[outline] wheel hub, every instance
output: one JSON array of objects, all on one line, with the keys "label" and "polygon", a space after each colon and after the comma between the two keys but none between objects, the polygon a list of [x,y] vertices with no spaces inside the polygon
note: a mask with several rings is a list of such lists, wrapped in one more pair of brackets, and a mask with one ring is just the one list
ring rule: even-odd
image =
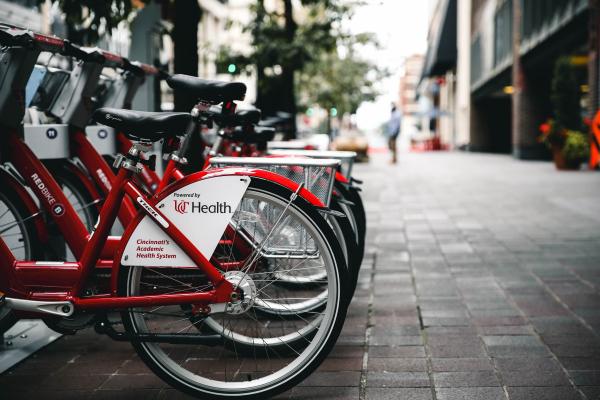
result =
[{"label": "wheel hub", "polygon": [[229,271],[224,274],[225,279],[232,284],[234,288],[237,288],[237,292],[232,292],[230,300],[226,305],[225,312],[231,314],[235,315],[244,313],[252,307],[257,296],[257,290],[256,286],[250,277],[250,276],[243,272],[239,271]]}]

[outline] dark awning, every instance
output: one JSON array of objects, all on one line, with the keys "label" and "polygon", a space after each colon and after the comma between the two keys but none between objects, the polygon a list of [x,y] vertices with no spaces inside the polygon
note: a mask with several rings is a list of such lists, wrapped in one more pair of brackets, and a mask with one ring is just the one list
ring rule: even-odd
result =
[{"label": "dark awning", "polygon": [[428,48],[422,73],[421,80],[427,77],[438,76],[443,74],[456,66],[457,52],[457,0],[441,0],[440,6],[436,13],[432,18]]}]

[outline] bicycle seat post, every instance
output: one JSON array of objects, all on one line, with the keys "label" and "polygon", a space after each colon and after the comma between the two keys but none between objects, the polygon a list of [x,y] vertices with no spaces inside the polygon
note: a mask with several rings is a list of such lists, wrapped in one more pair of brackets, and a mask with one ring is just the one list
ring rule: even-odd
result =
[{"label": "bicycle seat post", "polygon": [[145,161],[148,162],[148,160],[143,160],[143,154],[152,150],[153,146],[152,143],[142,142],[134,142],[128,152],[127,155],[119,154],[116,158],[113,164],[114,168],[123,168],[131,171],[135,173],[141,173],[143,169],[143,165]]},{"label": "bicycle seat post", "polygon": [[[224,138],[226,134],[226,127],[220,125],[217,133],[217,137],[211,148],[209,152],[209,156],[213,157],[218,155],[222,146]],[[233,101],[225,101],[222,106],[221,111],[221,115],[225,116],[234,115],[237,107],[237,104]]]}]

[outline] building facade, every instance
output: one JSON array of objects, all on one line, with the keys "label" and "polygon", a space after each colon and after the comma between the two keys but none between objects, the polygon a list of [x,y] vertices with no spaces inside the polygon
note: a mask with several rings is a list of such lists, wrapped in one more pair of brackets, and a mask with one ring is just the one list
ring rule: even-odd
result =
[{"label": "building facade", "polygon": [[404,67],[400,77],[399,86],[399,106],[405,116],[415,116],[419,111],[419,106],[416,99],[417,95],[417,88],[423,65],[424,59],[423,55],[415,54],[406,58],[404,62]]},{"label": "building facade", "polygon": [[588,70],[588,63],[595,57],[590,50],[590,26],[594,20],[591,0],[540,1],[536,0],[488,0],[484,1],[473,1],[472,10],[471,53],[471,143],[474,150],[502,152],[511,152],[515,157],[525,159],[537,159],[544,156],[545,150],[537,141],[539,125],[552,115],[551,86],[553,71],[557,59],[564,56],[569,57],[576,70],[584,105],[589,113],[598,106],[590,98],[590,87],[597,86],[597,79]]},{"label": "building facade", "polygon": [[[231,80],[233,75],[218,71],[216,62],[218,53],[221,47],[226,45],[236,53],[244,54],[251,51],[251,36],[243,29],[252,21],[252,14],[250,8],[253,0],[198,0],[202,12],[198,32],[198,45],[199,65],[198,76],[211,79]],[[244,82],[247,87],[246,102],[254,102],[256,95],[256,80],[254,74],[242,74],[234,76],[236,80]]]},{"label": "building facade", "polygon": [[[455,75],[454,103],[447,107],[452,114],[455,143],[465,142],[470,150],[513,154],[520,159],[538,159],[547,157],[547,150],[537,142],[539,124],[552,116],[551,85],[554,66],[559,57],[568,57],[575,70],[582,98],[582,105],[586,116],[591,116],[599,108],[598,97],[599,86],[598,77],[599,66],[598,55],[598,0],[439,0],[435,11],[439,14],[431,20],[442,31],[454,21],[456,42],[452,44],[437,40],[430,29],[429,64],[439,68],[424,69],[424,78],[446,77],[449,72]],[[443,61],[443,56],[453,49],[457,50],[454,62]]]},{"label": "building facade", "polygon": [[455,112],[456,114],[457,50],[457,0],[439,0],[432,6],[429,20],[428,41],[428,48],[418,88],[419,96],[423,97],[421,112],[424,122],[422,131],[427,132],[438,139],[444,148],[458,148],[464,146],[463,138],[457,135]]}]

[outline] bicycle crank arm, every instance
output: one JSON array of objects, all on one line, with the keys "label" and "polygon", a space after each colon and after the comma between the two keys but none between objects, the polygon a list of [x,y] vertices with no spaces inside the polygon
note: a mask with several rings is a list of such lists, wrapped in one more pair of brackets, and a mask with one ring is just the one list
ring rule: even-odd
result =
[{"label": "bicycle crank arm", "polygon": [[4,304],[10,309],[18,311],[47,314],[55,316],[66,317],[70,317],[74,312],[74,307],[72,303],[67,301],[40,301],[20,299],[10,298],[4,298]]}]

